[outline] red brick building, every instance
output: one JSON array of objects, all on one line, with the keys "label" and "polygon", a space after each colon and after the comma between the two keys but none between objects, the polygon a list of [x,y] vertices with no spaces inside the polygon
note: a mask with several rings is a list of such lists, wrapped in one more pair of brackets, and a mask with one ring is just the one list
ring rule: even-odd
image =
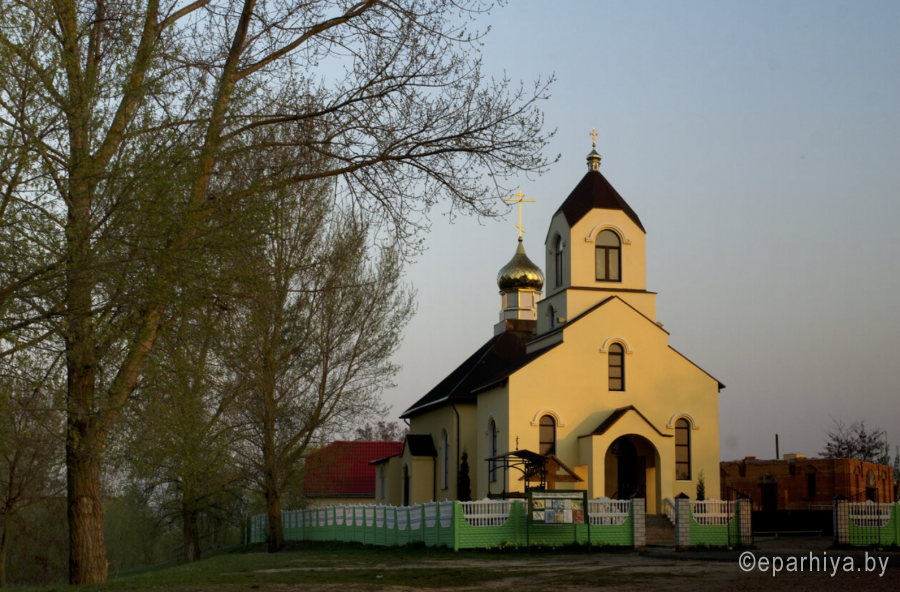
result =
[{"label": "red brick building", "polygon": [[318,507],[331,505],[374,504],[376,492],[376,470],[371,461],[400,454],[403,442],[381,441],[336,441],[318,450],[307,458],[304,480],[304,494],[311,506]]},{"label": "red brick building", "polygon": [[855,501],[893,502],[893,468],[888,466],[849,459],[828,459],[806,458],[802,455],[785,454],[783,460],[759,460],[754,457],[720,463],[721,499],[732,499],[744,495],[753,499],[753,510],[796,510],[825,509],[831,506],[834,497],[839,494]]}]

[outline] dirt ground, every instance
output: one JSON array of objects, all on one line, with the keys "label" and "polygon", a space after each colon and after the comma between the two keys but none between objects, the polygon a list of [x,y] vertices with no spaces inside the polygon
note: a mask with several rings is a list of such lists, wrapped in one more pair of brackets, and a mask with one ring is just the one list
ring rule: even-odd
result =
[{"label": "dirt ground", "polygon": [[[678,553],[666,548],[651,548],[644,554],[597,553],[593,554],[512,556],[508,558],[419,560],[412,562],[368,566],[389,571],[393,581],[403,581],[402,571],[411,574],[422,569],[498,571],[516,574],[491,580],[473,586],[455,586],[450,575],[443,587],[430,588],[436,590],[463,590],[528,592],[542,590],[566,591],[609,590],[697,592],[703,590],[758,591],[780,589],[819,592],[830,590],[900,590],[900,553],[879,553],[859,551],[846,553],[826,550],[832,541],[825,539],[771,539],[758,541],[754,550],[755,566],[745,572],[738,564],[742,553],[721,551]],[[417,588],[402,585],[380,586],[376,576],[372,584],[299,586],[280,584],[264,585],[259,588],[295,592],[302,590],[388,590],[392,592],[406,592]],[[326,567],[301,563],[278,571],[334,569],[333,565]],[[817,570],[810,567],[810,555],[819,558]],[[789,572],[793,556],[795,571]],[[780,566],[781,570],[775,572],[772,566]]]}]

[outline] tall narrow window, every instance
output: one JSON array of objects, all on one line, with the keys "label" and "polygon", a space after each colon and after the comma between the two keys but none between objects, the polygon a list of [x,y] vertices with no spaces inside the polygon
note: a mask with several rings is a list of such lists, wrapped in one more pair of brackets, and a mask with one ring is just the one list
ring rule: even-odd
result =
[{"label": "tall narrow window", "polygon": [[448,489],[449,477],[449,449],[447,432],[444,430],[441,435],[442,459],[442,470],[441,489]]},{"label": "tall narrow window", "polygon": [[620,240],[617,234],[610,230],[604,230],[597,234],[595,241],[595,247],[596,279],[599,281],[621,281],[621,245]]},{"label": "tall narrow window", "polygon": [[816,498],[816,475],[817,471],[815,467],[809,466],[805,471],[807,482],[807,498]]},{"label": "tall narrow window", "polygon": [[548,415],[541,416],[539,427],[540,433],[540,442],[539,451],[541,455],[555,454],[556,434],[556,425],[552,416]]},{"label": "tall narrow window", "polygon": [[624,362],[624,349],[620,344],[614,343],[609,346],[608,352],[609,374],[609,391],[625,391]]},{"label": "tall narrow window", "polygon": [[379,468],[379,475],[381,499],[385,499],[386,495],[385,494],[385,467],[382,463]]},{"label": "tall narrow window", "polygon": [[554,244],[554,257],[555,279],[555,286],[557,287],[561,286],[563,282],[562,255],[562,241],[561,236],[557,235]]},{"label": "tall narrow window", "polygon": [[686,419],[682,418],[676,421],[675,426],[675,444],[676,480],[691,480],[691,461],[690,438],[690,424]]},{"label": "tall narrow window", "polygon": [[[495,422],[492,420],[489,426],[489,457],[492,458],[497,456],[497,430]],[[496,461],[492,460],[489,463],[489,473],[490,481],[494,483],[497,479],[496,474],[496,469],[497,465]]]},{"label": "tall narrow window", "polygon": [[548,309],[549,319],[549,328],[551,329],[555,328],[556,320],[556,312],[553,305],[549,305]]}]

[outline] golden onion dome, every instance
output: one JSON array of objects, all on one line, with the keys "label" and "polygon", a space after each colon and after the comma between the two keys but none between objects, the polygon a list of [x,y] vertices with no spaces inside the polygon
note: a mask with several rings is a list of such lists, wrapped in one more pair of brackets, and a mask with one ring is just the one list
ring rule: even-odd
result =
[{"label": "golden onion dome", "polygon": [[511,260],[498,272],[497,283],[501,291],[507,291],[517,289],[532,289],[539,290],[543,288],[544,277],[541,269],[530,260],[525,253],[521,237],[516,252]]}]

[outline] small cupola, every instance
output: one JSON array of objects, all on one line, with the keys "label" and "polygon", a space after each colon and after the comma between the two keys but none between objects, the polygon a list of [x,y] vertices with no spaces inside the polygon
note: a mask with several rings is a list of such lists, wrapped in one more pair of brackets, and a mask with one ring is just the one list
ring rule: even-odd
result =
[{"label": "small cupola", "polygon": [[516,251],[512,258],[499,272],[497,278],[497,283],[500,290],[501,300],[500,323],[495,327],[495,332],[501,332],[517,325],[506,321],[526,321],[537,322],[537,304],[540,299],[544,282],[544,276],[540,268],[527,257],[520,236]]},{"label": "small cupola", "polygon": [[501,293],[522,290],[540,291],[544,283],[544,277],[541,269],[528,258],[523,247],[522,237],[519,237],[516,251],[512,259],[498,272],[497,281]]},{"label": "small cupola", "polygon": [[[519,223],[517,227],[519,231],[518,244],[512,259],[502,267],[497,276],[497,284],[500,290],[501,300],[500,322],[495,327],[495,334],[511,329],[518,330],[530,330],[536,324],[537,316],[536,309],[544,283],[544,275],[540,268],[528,258],[523,247],[522,206],[523,202],[531,202],[535,200],[526,200],[520,191],[515,198],[506,199],[519,204]],[[520,321],[527,321],[523,325]]]}]

